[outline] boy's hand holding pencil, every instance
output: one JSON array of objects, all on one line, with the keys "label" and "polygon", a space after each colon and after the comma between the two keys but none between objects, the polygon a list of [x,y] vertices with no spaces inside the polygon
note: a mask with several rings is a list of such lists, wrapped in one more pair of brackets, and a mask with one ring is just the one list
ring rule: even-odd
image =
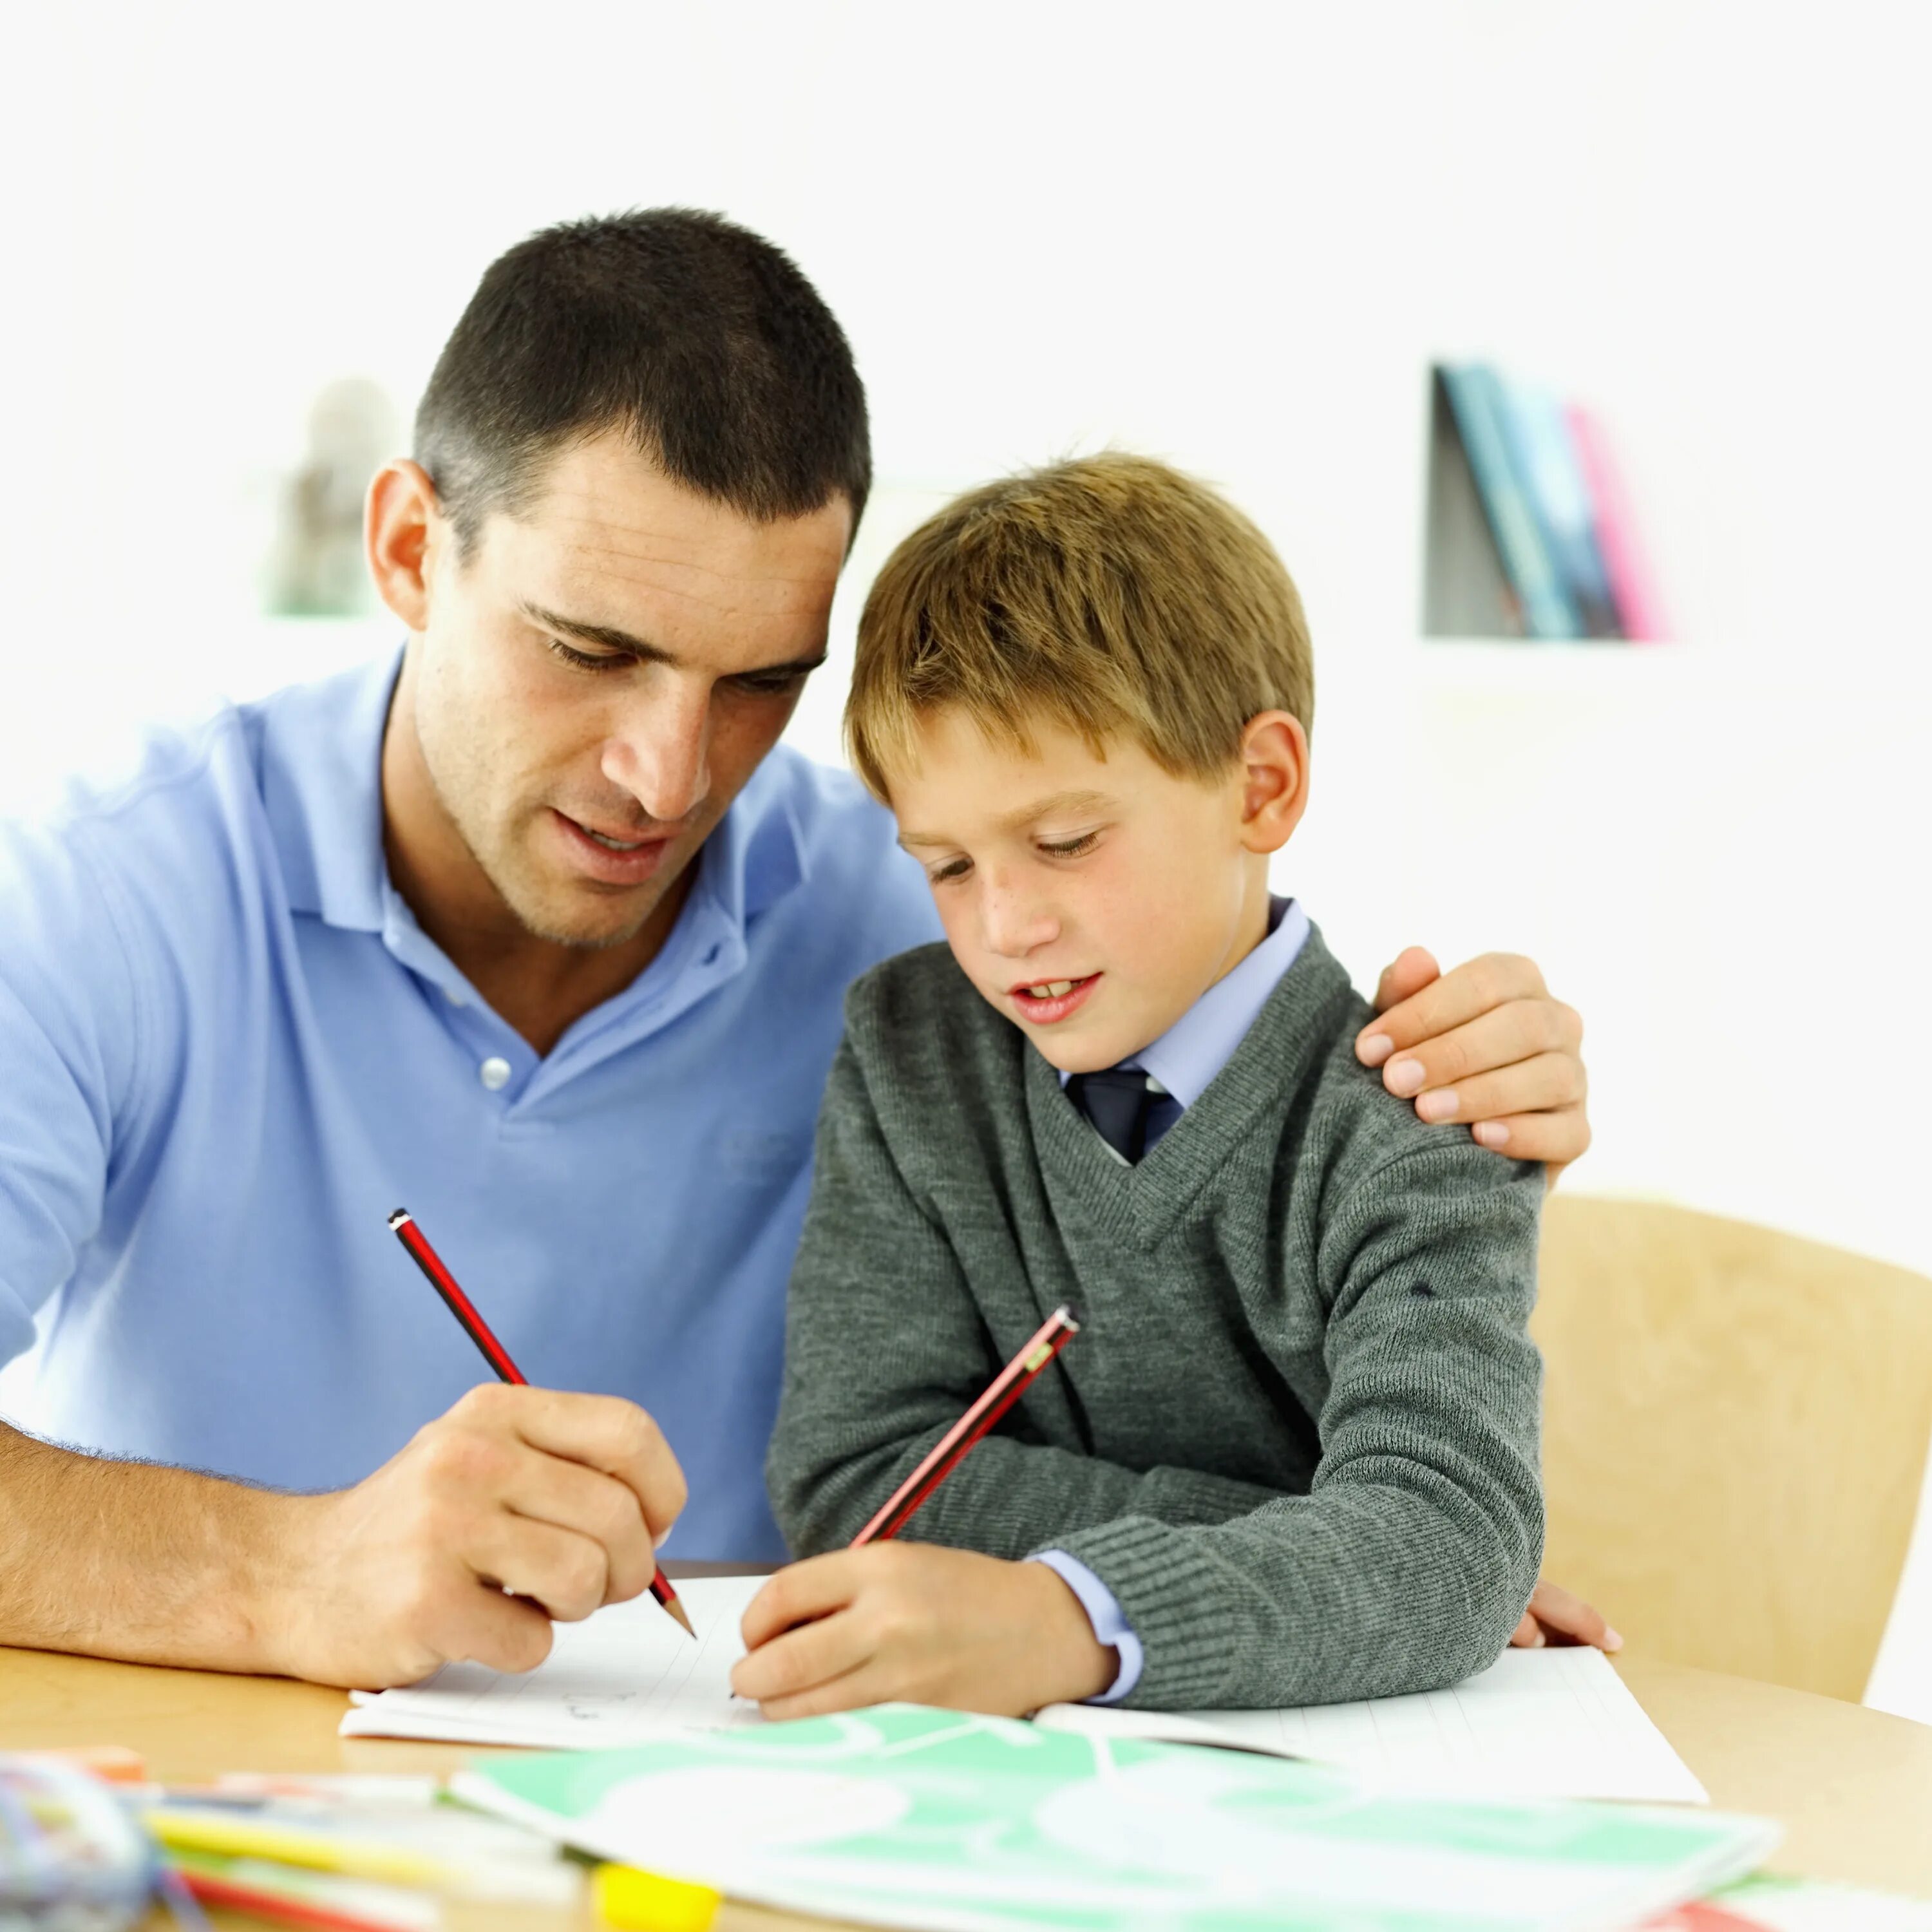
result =
[{"label": "boy's hand holding pencil", "polygon": [[742,1628],[748,1654],[734,1669],[732,1688],[773,1719],[801,1718],[894,1700],[1015,1716],[1055,1701],[1077,1701],[1106,1691],[1119,1672],[1118,1653],[1098,1643],[1085,1610],[1057,1573],[1040,1563],[1009,1562],[939,1546],[883,1541],[796,1563],[772,1577],[747,1609]]},{"label": "boy's hand holding pencil", "polygon": [[748,1654],[734,1670],[733,1688],[775,1719],[801,1718],[896,1700],[1010,1715],[1100,1694],[1117,1678],[1119,1652],[1096,1640],[1088,1612],[1058,1574],[1045,1565],[894,1541],[932,1493],[1081,1331],[1072,1310],[1058,1307],[886,1499],[846,1550],[811,1559],[778,1573],[747,1608],[741,1629]]}]

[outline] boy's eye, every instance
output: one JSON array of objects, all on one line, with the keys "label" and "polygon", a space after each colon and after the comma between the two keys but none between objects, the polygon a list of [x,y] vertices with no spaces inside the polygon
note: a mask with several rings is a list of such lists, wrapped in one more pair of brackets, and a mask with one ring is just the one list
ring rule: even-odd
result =
[{"label": "boy's eye", "polygon": [[963,878],[970,868],[970,860],[962,857],[927,869],[927,875],[929,884],[935,886]]},{"label": "boy's eye", "polygon": [[1040,850],[1055,857],[1068,858],[1078,856],[1093,848],[1099,835],[1096,832],[1090,832],[1072,840],[1060,842],[1040,842]]}]

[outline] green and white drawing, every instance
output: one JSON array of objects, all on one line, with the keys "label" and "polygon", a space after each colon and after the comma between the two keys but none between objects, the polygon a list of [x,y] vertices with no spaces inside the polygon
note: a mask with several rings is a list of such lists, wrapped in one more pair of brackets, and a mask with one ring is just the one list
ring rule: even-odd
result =
[{"label": "green and white drawing", "polygon": [[1529,1932],[1529,1928],[1620,1928],[1754,1868],[1777,1839],[1768,1823],[1706,1812],[1562,1802],[1464,1802],[1382,1792],[1353,1774],[1316,1766],[1184,1745],[1055,1733],[1016,1721],[888,1705],[838,1717],[672,1738],[628,1749],[504,1759],[458,1777],[455,1794],[598,1854],[791,1910],[936,1932],[1003,1932],[1022,1926],[1129,1932]]}]

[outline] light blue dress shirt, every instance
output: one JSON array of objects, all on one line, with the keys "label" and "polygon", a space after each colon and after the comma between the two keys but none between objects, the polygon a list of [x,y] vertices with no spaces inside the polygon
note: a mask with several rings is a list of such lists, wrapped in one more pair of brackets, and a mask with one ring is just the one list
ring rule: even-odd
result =
[{"label": "light blue dress shirt", "polygon": [[369,1473],[488,1371],[385,1225],[391,1208],[410,1208],[533,1382],[632,1397],[658,1417],[689,1476],[691,1501],[668,1550],[687,1557],[778,1560],[785,1553],[766,1502],[761,1466],[779,1391],[785,1288],[807,1196],[814,1122],[854,976],[939,932],[923,878],[856,782],[780,747],[766,760],[705,844],[693,890],[663,952],[628,988],[584,1017],[540,1059],[424,935],[386,875],[378,758],[396,660],[222,713],[194,736],[156,738],[132,782],[110,794],[77,792],[46,824],[0,826],[0,1412],[22,1428],[78,1447],[301,1489],[344,1486]]},{"label": "light blue dress shirt", "polygon": [[[1120,1064],[1123,1067],[1143,1071],[1176,1105],[1154,1109],[1148,1120],[1148,1150],[1184,1109],[1198,1100],[1223,1067],[1299,953],[1310,929],[1307,915],[1298,902],[1276,898],[1270,902],[1270,932],[1261,944],[1211,987],[1157,1040]],[[1062,1550],[1040,1552],[1031,1559],[1047,1564],[1067,1583],[1087,1612],[1098,1641],[1118,1651],[1120,1664],[1114,1684],[1091,1702],[1111,1704],[1126,1697],[1138,1680],[1144,1665],[1144,1648],[1112,1593],[1091,1569]]]}]

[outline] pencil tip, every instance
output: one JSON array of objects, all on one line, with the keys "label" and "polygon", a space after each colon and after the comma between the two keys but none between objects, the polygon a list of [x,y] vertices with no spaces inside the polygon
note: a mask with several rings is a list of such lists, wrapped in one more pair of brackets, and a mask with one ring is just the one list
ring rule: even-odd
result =
[{"label": "pencil tip", "polygon": [[670,1616],[674,1617],[690,1636],[695,1641],[695,1630],[680,1600],[674,1598],[663,1606]]}]

